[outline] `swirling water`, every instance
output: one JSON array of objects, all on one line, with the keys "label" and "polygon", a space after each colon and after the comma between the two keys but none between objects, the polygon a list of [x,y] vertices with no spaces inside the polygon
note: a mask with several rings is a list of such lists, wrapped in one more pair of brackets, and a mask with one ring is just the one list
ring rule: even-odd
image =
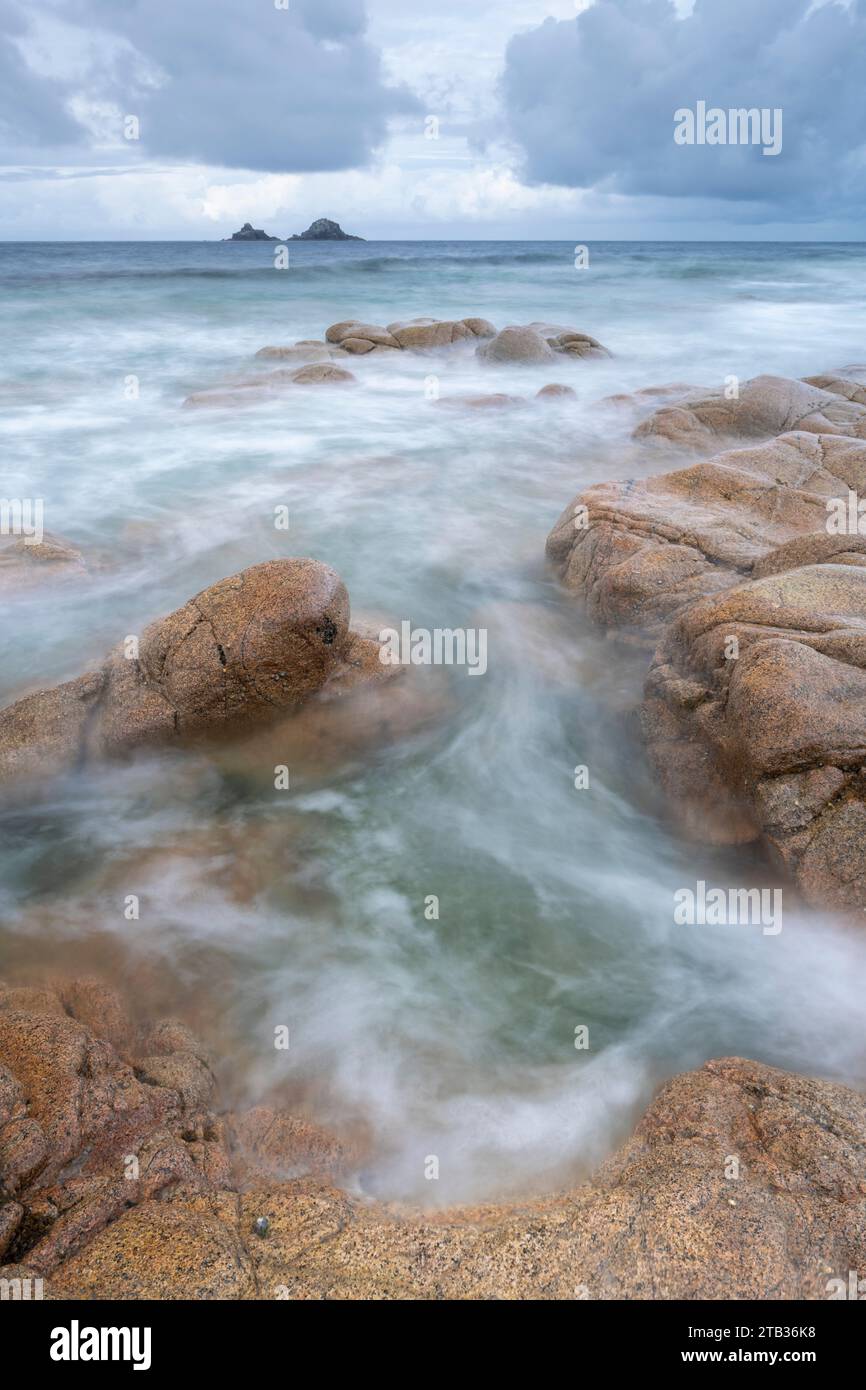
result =
[{"label": "swirling water", "polygon": [[[565,243],[425,243],[292,245],[289,270],[275,270],[273,246],[185,243],[0,245],[2,496],[44,498],[46,526],[89,556],[88,580],[7,597],[0,639],[2,701],[85,670],[113,644],[223,575],[279,554],[310,554],[343,575],[355,609],[429,627],[486,627],[488,672],[418,672],[418,688],[437,716],[339,757],[298,756],[289,793],[276,791],[265,767],[176,752],[64,778],[0,806],[0,948],[10,977],[41,967],[98,968],[131,990],[142,1015],[166,1008],[188,1017],[214,1048],[232,1102],[278,1092],[319,1121],[364,1142],[361,1190],[436,1203],[530,1190],[585,1174],[623,1136],[662,1078],[713,1056],[737,1053],[795,1069],[863,1081],[866,939],[800,907],[786,886],[784,931],[675,926],[672,893],[700,879],[753,886],[774,881],[759,856],[684,845],[669,828],[631,717],[644,657],[622,653],[587,625],[544,568],[545,534],[581,485],[660,466],[629,443],[630,418],[598,399],[666,380],[712,385],[766,371],[796,376],[863,359],[863,245],[595,243],[583,271]],[[258,347],[321,337],[327,324],[350,317],[381,323],[423,314],[569,323],[612,348],[612,360],[493,370],[462,349],[437,357],[383,355],[353,364],[361,383],[350,391],[290,389],[249,409],[181,410],[185,395],[259,372]],[[429,401],[431,374],[442,396],[498,390],[528,396],[551,378],[572,384],[578,397],[504,412],[445,410]],[[289,533],[274,528],[275,506],[289,506]],[[289,1050],[274,1049],[276,1026],[289,1027]],[[127,895],[140,897],[139,920],[124,917]],[[575,789],[574,766],[587,765],[590,787]],[[439,1157],[439,1181],[427,1181],[429,1155]],[[589,1027],[589,1050],[574,1047],[580,1026]],[[429,896],[439,897],[438,920],[424,914]]]}]

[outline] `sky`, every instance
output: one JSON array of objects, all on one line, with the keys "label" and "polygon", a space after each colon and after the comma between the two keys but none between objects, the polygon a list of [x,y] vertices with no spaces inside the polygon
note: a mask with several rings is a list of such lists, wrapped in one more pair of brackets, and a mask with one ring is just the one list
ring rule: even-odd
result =
[{"label": "sky", "polygon": [[[367,239],[461,238],[622,239],[866,239],[866,0],[435,0],[39,0],[0,0],[0,240],[219,239],[248,221],[279,237],[302,231],[315,217],[328,216]],[[701,101],[710,109],[754,108],[780,114],[781,150],[766,155],[761,144],[681,142],[675,139],[676,112],[697,111]]]}]

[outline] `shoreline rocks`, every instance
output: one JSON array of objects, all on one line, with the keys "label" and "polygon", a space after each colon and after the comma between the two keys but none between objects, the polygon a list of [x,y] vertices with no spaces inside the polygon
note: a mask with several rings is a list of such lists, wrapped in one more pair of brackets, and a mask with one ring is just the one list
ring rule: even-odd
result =
[{"label": "shoreline rocks", "polygon": [[353,373],[329,360],[315,360],[307,364],[291,369],[279,368],[260,377],[223,388],[214,388],[194,393],[184,400],[183,407],[188,409],[206,407],[219,408],[245,406],[275,398],[285,385],[352,385],[358,380]]},{"label": "shoreline rocks", "polygon": [[[566,509],[548,539],[547,553],[565,587],[581,597],[590,616],[605,627],[656,650],[645,684],[642,720],[648,751],[679,828],[691,838],[717,843],[760,841],[791,874],[807,900],[815,906],[863,912],[866,899],[866,536],[831,533],[828,503],[866,492],[866,444],[856,434],[816,431],[815,396],[796,395],[811,412],[810,428],[780,435],[762,444],[721,453],[703,463],[645,479],[603,483],[587,489]],[[779,392],[760,389],[759,398],[773,410],[761,416],[764,428],[783,420]],[[819,416],[827,421],[837,408],[818,398]],[[760,416],[749,407],[740,422]],[[855,397],[862,388],[846,380]]]},{"label": "shoreline rocks", "polygon": [[[773,437],[794,431],[807,431],[817,434],[844,434],[866,439],[866,387],[845,375],[830,373],[800,381],[769,375],[760,376],[739,384],[735,397],[724,391],[692,391],[668,404],[661,405],[635,428],[634,438],[651,439],[703,451],[717,447],[720,442]],[[847,373],[861,370],[866,378],[866,369],[842,369]]]},{"label": "shoreline rocks", "polygon": [[[283,385],[316,383],[345,384],[356,379],[341,363],[408,352],[435,353],[456,347],[473,348],[479,360],[492,364],[536,364],[572,359],[611,357],[610,352],[591,336],[560,325],[537,322],[524,326],[510,326],[498,332],[492,323],[476,315],[457,320],[442,320],[426,317],[395,321],[384,326],[349,318],[330,325],[323,339],[305,339],[289,344],[267,344],[254,354],[261,361],[282,361],[300,364],[295,371],[284,370],[193,393],[182,402],[186,408],[210,406],[226,408],[256,404],[273,398]],[[568,394],[570,390],[563,382],[542,390],[546,396]]]},{"label": "shoreline rocks", "polygon": [[[558,1194],[504,1204],[426,1212],[362,1200],[337,1187],[365,1157],[287,1110],[260,1105],[244,1112],[222,1113],[212,1066],[191,1034],[178,1022],[132,1025],[123,1000],[97,979],[0,988],[0,1278],[43,1277],[46,1298],[368,1299],[825,1299],[829,1281],[866,1262],[866,1096],[845,1086],[730,1057],[675,1077],[662,1088],[629,1138],[588,1182]],[[739,1181],[728,1179],[730,1155],[738,1157]]]},{"label": "shoreline rocks", "polygon": [[524,326],[508,326],[477,348],[476,355],[485,362],[510,364],[519,363],[531,364],[552,361],[558,356],[564,355],[577,358],[608,358],[612,354],[591,336],[561,326],[537,322]]},{"label": "shoreline rocks", "polygon": [[356,668],[370,670],[378,680],[385,668],[376,660],[378,644],[349,630],[349,597],[338,575],[327,566],[311,559],[284,559],[256,565],[211,585],[172,613],[143,629],[136,649],[116,648],[98,670],[51,689],[35,692],[0,711],[0,779],[71,770],[90,760],[217,734],[246,732],[298,707]]},{"label": "shoreline rocks", "polygon": [[490,337],[495,333],[495,328],[484,319],[471,317],[461,320],[437,320],[430,318],[420,318],[404,321],[396,321],[384,327],[349,319],[332,325],[325,332],[326,342],[355,355],[362,355],[377,350],[408,350],[423,351],[448,347],[455,343]]}]

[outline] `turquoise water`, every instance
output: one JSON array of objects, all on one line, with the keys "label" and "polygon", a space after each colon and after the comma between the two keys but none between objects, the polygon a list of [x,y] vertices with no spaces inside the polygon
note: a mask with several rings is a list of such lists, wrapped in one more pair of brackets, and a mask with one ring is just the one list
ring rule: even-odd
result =
[{"label": "turquoise water", "polygon": [[[429,716],[404,734],[321,755],[301,730],[288,735],[293,789],[277,794],[269,776],[284,734],[231,760],[190,754],[150,758],[50,784],[0,807],[0,942],[11,974],[41,963],[99,967],[132,988],[142,1014],[164,1007],[187,1016],[215,1048],[230,1101],[246,1101],[275,1087],[309,1114],[368,1145],[357,1183],[366,1191],[443,1202],[535,1187],[583,1174],[624,1134],[660,1079],[709,1057],[733,1053],[854,1080],[866,1073],[862,1027],[866,943],[799,908],[787,887],[784,932],[675,927],[672,893],[700,878],[748,887],[775,881],[758,856],[713,854],[671,836],[630,715],[642,667],[587,626],[544,569],[544,538],[566,503],[587,482],[659,467],[629,442],[630,416],[597,401],[612,393],[675,380],[717,386],[729,375],[805,374],[863,359],[864,246],[591,244],[589,269],[574,269],[574,246],[556,243],[378,243],[292,246],[289,270],[274,270],[272,245],[103,244],[0,246],[0,495],[43,497],[46,528],[78,545],[92,565],[88,581],[6,599],[0,641],[0,698],[78,674],[121,638],[222,576],[278,554],[312,554],[342,573],[356,611],[430,627],[486,627],[488,673],[420,671],[415,689]],[[440,357],[382,355],[351,364],[361,384],[351,391],[297,390],[243,410],[181,410],[186,395],[256,375],[259,347],[321,337],[330,323],[351,317],[382,323],[423,314],[569,324],[602,340],[613,359],[535,368],[487,368],[460,348]],[[443,397],[496,390],[529,396],[550,379],[569,382],[578,398],[504,413],[441,410],[426,397],[431,373]],[[289,534],[274,530],[274,506],[289,506]],[[140,920],[124,919],[125,895],[141,897]],[[290,1050],[274,1051],[273,1028],[289,1026]],[[440,1157],[439,1182],[423,1178],[429,1154]],[[574,789],[575,765],[589,767],[590,788]],[[575,1050],[575,1028],[586,1024],[591,1048]],[[439,896],[439,920],[424,918],[427,896]]]}]

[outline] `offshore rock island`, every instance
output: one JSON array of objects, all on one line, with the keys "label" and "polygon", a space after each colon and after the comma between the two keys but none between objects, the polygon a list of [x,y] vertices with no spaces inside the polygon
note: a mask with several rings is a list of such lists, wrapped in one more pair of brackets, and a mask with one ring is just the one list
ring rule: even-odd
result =
[{"label": "offshore rock island", "polygon": [[244,223],[241,229],[228,237],[222,239],[226,242],[277,242],[286,240],[299,241],[363,241],[364,238],[347,233],[336,222],[326,218],[318,218],[305,231],[287,238],[282,238],[270,234],[261,229],[256,229],[248,222]]}]

